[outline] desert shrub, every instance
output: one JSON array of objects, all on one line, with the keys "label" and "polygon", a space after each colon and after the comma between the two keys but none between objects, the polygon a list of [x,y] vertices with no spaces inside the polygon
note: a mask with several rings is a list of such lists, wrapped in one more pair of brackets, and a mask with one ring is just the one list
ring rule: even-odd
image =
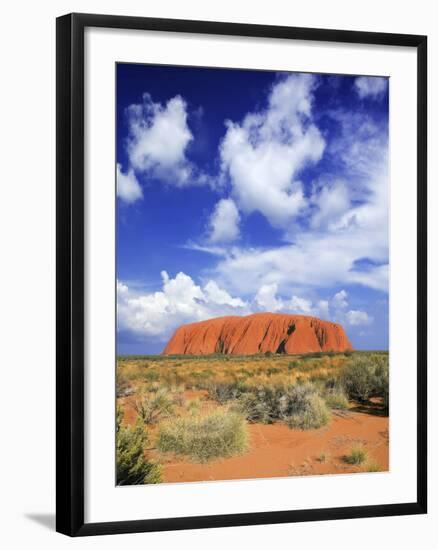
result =
[{"label": "desert shrub", "polygon": [[378,359],[374,374],[375,380],[375,393],[383,398],[383,404],[387,409],[389,405],[389,369],[388,356],[387,355],[381,356]]},{"label": "desert shrub", "polygon": [[347,394],[350,398],[362,401],[366,401],[373,396],[381,396],[386,407],[388,406],[389,396],[389,375],[388,356],[374,354],[370,356],[358,356],[349,360],[341,375],[341,381]]},{"label": "desert shrub", "polygon": [[153,484],[161,482],[161,469],[159,465],[146,459],[144,455],[144,449],[148,442],[147,434],[144,430],[141,421],[136,422],[135,427],[123,426],[121,422],[121,414],[119,410],[117,415],[116,438],[117,485]]},{"label": "desert shrub", "polygon": [[188,412],[192,415],[198,414],[201,408],[201,402],[199,398],[197,398],[189,401],[186,406]]},{"label": "desert shrub", "polygon": [[363,463],[368,459],[368,454],[364,446],[360,444],[355,444],[357,445],[352,446],[348,454],[343,457],[344,462],[353,465],[358,465]]},{"label": "desert shrub", "polygon": [[330,392],[326,394],[325,399],[326,404],[330,409],[343,410],[348,409],[349,402],[347,396],[341,391],[334,391],[330,391]]},{"label": "desert shrub", "polygon": [[351,399],[355,399],[361,401],[367,401],[371,395],[375,386],[374,381],[374,365],[371,359],[367,357],[357,357],[346,365],[342,374],[341,378],[347,394]]},{"label": "desert shrub", "polygon": [[125,397],[131,395],[134,391],[130,385],[130,383],[128,379],[120,369],[118,369],[116,377],[116,397]]},{"label": "desert shrub", "polygon": [[223,404],[230,400],[238,398],[242,392],[242,384],[236,380],[231,381],[217,381],[209,383],[206,388],[208,392],[209,397],[214,400],[218,402],[219,404]]},{"label": "desert shrub", "polygon": [[185,406],[186,402],[186,400],[182,391],[175,391],[173,392],[172,393],[172,400],[175,405],[180,406]]},{"label": "desert shrub", "polygon": [[295,428],[303,430],[320,428],[328,423],[330,419],[330,413],[323,399],[317,393],[310,393],[303,399],[299,399],[294,407],[295,411],[285,417],[285,421],[290,428]]},{"label": "desert shrub", "polygon": [[326,424],[330,418],[330,414],[324,402],[317,393],[316,387],[308,383],[294,386],[287,386],[281,385],[277,386],[265,385],[242,394],[233,408],[242,413],[249,422],[271,423],[276,420],[283,420],[291,427],[295,427],[303,429],[317,428]]},{"label": "desert shrub", "polygon": [[189,416],[180,418],[175,421],[163,423],[159,428],[156,445],[161,452],[172,452],[180,455],[189,456],[193,461],[204,462],[220,457],[228,457],[243,452],[248,447],[248,435],[246,423],[242,416],[234,412],[217,411],[211,414],[203,416]]},{"label": "desert shrub", "polygon": [[143,375],[143,376],[146,380],[151,382],[158,381],[158,380],[160,377],[158,372],[154,370],[147,370]]},{"label": "desert shrub", "polygon": [[269,367],[266,371],[267,374],[269,375],[276,374],[282,371],[280,370],[282,369],[275,367]]},{"label": "desert shrub", "polygon": [[163,418],[168,417],[173,413],[174,407],[174,402],[166,389],[161,388],[155,393],[142,395],[137,399],[132,402],[133,407],[136,411],[142,421],[146,424],[153,424]]},{"label": "desert shrub", "polygon": [[259,422],[265,424],[269,424],[273,422],[272,408],[268,402],[255,392],[248,392],[250,393],[245,393],[238,399],[237,403],[233,406],[233,410],[242,414],[250,422]]}]

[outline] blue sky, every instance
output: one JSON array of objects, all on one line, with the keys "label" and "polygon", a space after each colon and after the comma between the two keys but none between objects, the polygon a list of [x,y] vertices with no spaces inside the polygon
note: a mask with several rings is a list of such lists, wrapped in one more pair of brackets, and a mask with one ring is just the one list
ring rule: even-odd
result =
[{"label": "blue sky", "polygon": [[378,77],[326,75],[127,64],[117,64],[117,345],[119,354],[160,353],[177,325],[223,315],[244,315],[259,311],[287,312],[313,315],[342,323],[356,349],[388,349],[388,79]]}]

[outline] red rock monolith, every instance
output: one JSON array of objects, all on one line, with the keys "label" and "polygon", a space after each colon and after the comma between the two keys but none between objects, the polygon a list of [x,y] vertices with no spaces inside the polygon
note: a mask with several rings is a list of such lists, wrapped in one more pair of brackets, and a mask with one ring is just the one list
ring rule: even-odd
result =
[{"label": "red rock monolith", "polygon": [[295,354],[326,351],[342,352],[353,349],[351,344],[343,328],[340,324],[322,320],[315,317],[291,314],[267,313],[257,313],[245,317],[231,316],[216,318],[180,326],[175,332],[162,353],[168,355],[179,354],[204,355],[216,353],[246,355],[270,352],[274,353]]}]

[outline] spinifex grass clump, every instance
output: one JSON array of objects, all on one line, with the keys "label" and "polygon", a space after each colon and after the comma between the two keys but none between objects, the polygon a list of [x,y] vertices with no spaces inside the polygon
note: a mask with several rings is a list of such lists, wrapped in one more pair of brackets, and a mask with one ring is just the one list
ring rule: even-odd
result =
[{"label": "spinifex grass clump", "polygon": [[182,417],[174,421],[163,423],[159,429],[156,445],[161,452],[171,452],[190,457],[193,461],[204,462],[221,457],[228,457],[241,453],[248,448],[248,433],[246,423],[242,416],[234,412],[217,411],[213,414]]},{"label": "spinifex grass clump", "polygon": [[345,462],[352,465],[359,465],[363,463],[367,460],[368,456],[367,451],[362,444],[358,444],[353,446],[350,450],[348,454],[343,457],[344,461]]},{"label": "spinifex grass clump", "polygon": [[146,424],[154,424],[163,418],[170,417],[174,411],[174,403],[172,398],[168,391],[164,388],[160,388],[156,393],[147,393],[142,395],[138,398],[131,401],[133,407],[142,421]]},{"label": "spinifex grass clump", "polygon": [[281,416],[286,422],[289,427],[305,430],[308,429],[316,429],[326,425],[330,419],[330,413],[323,399],[316,392],[312,385],[308,384],[306,385],[298,385],[289,389],[289,390],[281,399]]},{"label": "spinifex grass clump", "polygon": [[327,406],[331,409],[340,410],[344,410],[348,409],[349,404],[347,396],[340,390],[334,390],[328,392],[325,396],[325,401]]}]

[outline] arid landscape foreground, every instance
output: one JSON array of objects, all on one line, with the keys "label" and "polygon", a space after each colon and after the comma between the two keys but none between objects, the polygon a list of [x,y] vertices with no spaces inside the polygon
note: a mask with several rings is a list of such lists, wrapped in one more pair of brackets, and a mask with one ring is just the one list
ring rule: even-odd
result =
[{"label": "arid landscape foreground", "polygon": [[211,355],[205,356],[158,356],[120,357],[117,366],[117,481],[119,485],[168,482],[184,482],[387,471],[389,467],[388,356],[386,352],[346,352],[309,353],[301,355],[265,354],[246,356]]}]

